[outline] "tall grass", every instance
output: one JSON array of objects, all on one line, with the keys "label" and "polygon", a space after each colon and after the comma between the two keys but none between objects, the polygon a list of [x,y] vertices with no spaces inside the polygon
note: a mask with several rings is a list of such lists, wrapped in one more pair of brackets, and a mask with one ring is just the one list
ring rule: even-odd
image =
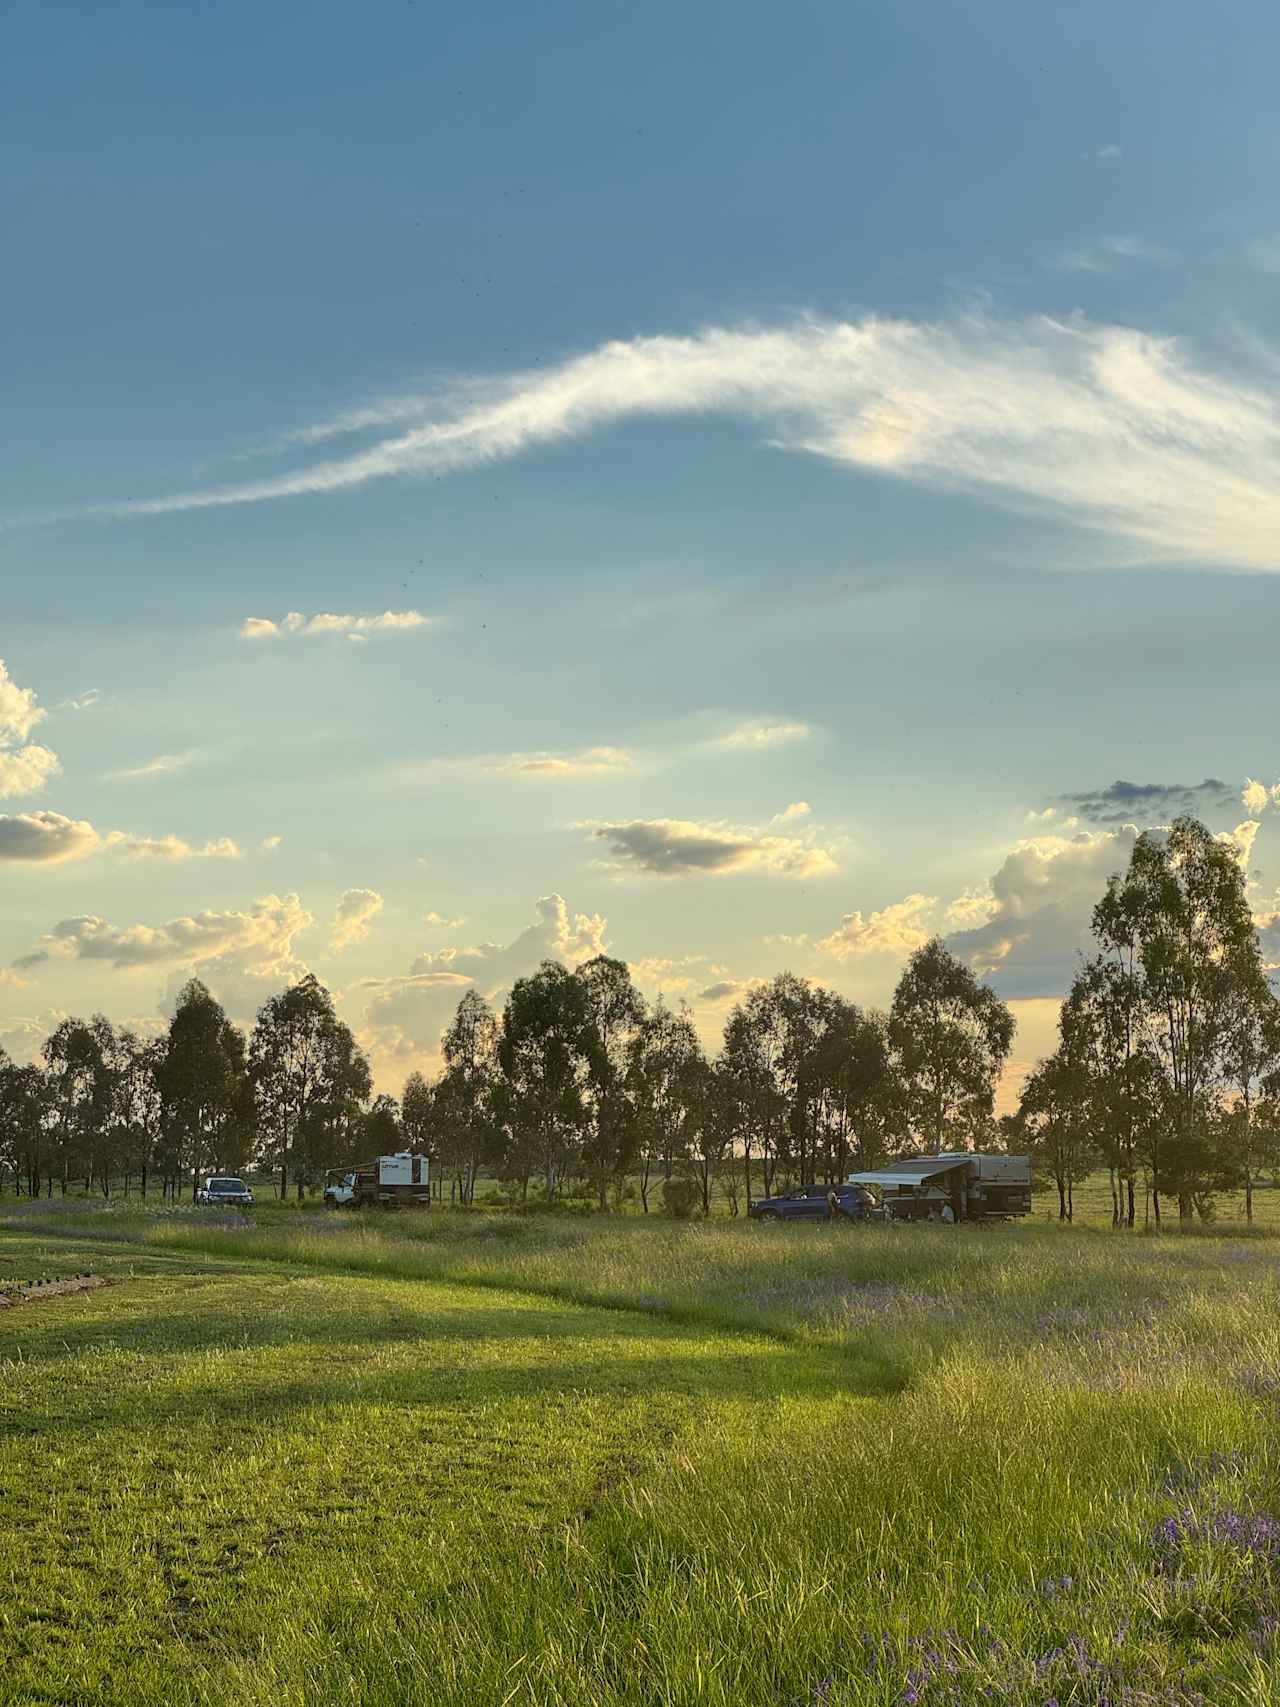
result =
[{"label": "tall grass", "polygon": [[[272,1217],[220,1226],[190,1215],[21,1218],[25,1237],[95,1236],[121,1257],[167,1258],[201,1276],[224,1339],[178,1358],[173,1380],[241,1384],[256,1465],[296,1461],[298,1489],[325,1486],[358,1460],[382,1491],[357,1553],[336,1533],[257,1563],[250,1584],[263,1613],[252,1641],[184,1649],[184,1668],[134,1680],[134,1700],[287,1706],[326,1702],[532,1707],[980,1707],[1185,1707],[1280,1700],[1280,1263],[1267,1241],[1146,1239],[1075,1228],[770,1227],[433,1214],[423,1218]],[[464,1397],[481,1364],[503,1372],[503,1382],[433,1426],[458,1429],[486,1495],[505,1484],[517,1421],[557,1468],[575,1417],[608,1431],[575,1501],[536,1523],[492,1500],[480,1525],[462,1522],[461,1480],[426,1505],[420,1543],[396,1519],[395,1479],[376,1471],[393,1439],[413,1444],[432,1382]],[[274,1381],[301,1381],[314,1396],[285,1442],[265,1409]],[[150,1339],[115,1378],[146,1385],[143,1416],[161,1387]],[[53,1393],[60,1411],[80,1374],[73,1366]],[[474,1299],[473,1336],[450,1339]],[[280,1367],[250,1361],[269,1338]],[[430,1325],[447,1295],[450,1327]]]}]

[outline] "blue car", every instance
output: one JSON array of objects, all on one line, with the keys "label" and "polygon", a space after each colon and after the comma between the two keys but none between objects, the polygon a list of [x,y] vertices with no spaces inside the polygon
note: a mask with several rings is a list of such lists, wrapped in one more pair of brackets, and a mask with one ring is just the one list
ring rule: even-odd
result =
[{"label": "blue car", "polygon": [[[808,1185],[792,1192],[752,1202],[746,1211],[750,1217],[770,1221],[793,1219],[822,1220],[831,1215],[827,1196],[833,1188],[828,1185]],[[864,1220],[874,1210],[874,1198],[862,1187],[842,1182],[834,1187],[842,1216],[851,1220]]]}]

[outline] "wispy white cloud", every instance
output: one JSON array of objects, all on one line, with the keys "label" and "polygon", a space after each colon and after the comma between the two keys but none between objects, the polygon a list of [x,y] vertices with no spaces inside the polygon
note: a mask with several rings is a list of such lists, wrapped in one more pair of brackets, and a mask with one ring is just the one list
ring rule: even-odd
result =
[{"label": "wispy white cloud", "polygon": [[[710,328],[692,336],[660,336],[615,341],[566,361],[423,398],[425,420],[355,450],[263,478],[98,508],[95,514],[145,515],[351,489],[384,478],[437,473],[499,461],[630,417],[723,414],[753,422],[773,446],[912,480],[986,491],[1018,503],[1042,504],[1137,548],[1139,555],[1257,569],[1280,568],[1280,409],[1274,396],[1250,380],[1198,364],[1179,342],[1122,326],[1040,318],[1007,323],[976,316],[937,324],[870,318],[852,322],[812,319],[769,330]],[[368,432],[404,421],[403,402],[393,411],[367,411]]]},{"label": "wispy white cloud", "polygon": [[727,747],[757,750],[785,745],[807,739],[813,732],[808,725],[797,721],[771,721],[767,719],[756,719],[738,726],[719,738],[719,744]]},{"label": "wispy white cloud", "polygon": [[596,746],[576,752],[560,753],[550,752],[516,753],[479,761],[482,769],[532,778],[545,778],[593,776],[630,769],[634,764],[633,756],[628,750],[610,746]]},{"label": "wispy white cloud", "polygon": [[260,853],[267,854],[273,853],[282,845],[283,838],[280,834],[271,834],[262,838],[258,845]]},{"label": "wispy white cloud", "polygon": [[432,909],[423,915],[423,922],[438,929],[451,930],[461,928],[468,921],[462,916],[448,917]]},{"label": "wispy white cloud", "polygon": [[252,616],[245,619],[239,631],[242,638],[257,640],[275,639],[289,635],[345,635],[350,638],[366,638],[369,634],[408,631],[429,625],[433,619],[416,610],[367,614],[323,612],[308,617],[293,611],[280,620]]},{"label": "wispy white cloud", "polygon": [[1135,235],[1113,235],[1090,240],[1057,252],[1045,264],[1060,270],[1111,276],[1126,272],[1136,265],[1160,266],[1171,264],[1176,258],[1169,250]]},{"label": "wispy white cloud", "polygon": [[811,815],[812,807],[807,801],[799,801],[790,804],[770,820],[771,826],[796,821]]},{"label": "wispy white cloud", "polygon": [[102,696],[101,689],[91,688],[76,696],[69,697],[58,704],[57,710],[83,711],[94,708],[101,702]]},{"label": "wispy white cloud", "polygon": [[174,754],[162,754],[135,767],[119,769],[109,773],[110,779],[116,781],[142,779],[155,776],[175,774],[189,768],[198,756],[194,751]]}]

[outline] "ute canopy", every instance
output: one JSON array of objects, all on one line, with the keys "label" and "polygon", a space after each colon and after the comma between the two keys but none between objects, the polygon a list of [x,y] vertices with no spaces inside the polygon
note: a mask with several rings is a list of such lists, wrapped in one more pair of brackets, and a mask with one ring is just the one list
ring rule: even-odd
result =
[{"label": "ute canopy", "polygon": [[918,1186],[940,1178],[953,1171],[966,1168],[966,1161],[957,1159],[924,1158],[879,1169],[854,1173],[849,1176],[849,1183],[878,1186]]}]

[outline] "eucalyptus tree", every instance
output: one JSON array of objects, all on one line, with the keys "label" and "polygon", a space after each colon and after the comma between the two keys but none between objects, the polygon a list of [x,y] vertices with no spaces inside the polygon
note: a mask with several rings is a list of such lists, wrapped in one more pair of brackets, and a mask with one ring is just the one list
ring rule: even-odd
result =
[{"label": "eucalyptus tree", "polygon": [[830,992],[820,991],[823,1025],[801,1064],[799,1090],[813,1130],[814,1173],[832,1181],[844,1178],[851,1166],[873,1167],[881,1163],[896,1144],[903,1117],[903,1094],[889,1042],[887,1019],[881,1014],[866,1010]]},{"label": "eucalyptus tree", "polygon": [[504,1004],[497,1058],[503,1077],[501,1095],[507,1142],[505,1165],[508,1177],[519,1181],[526,1197],[533,1173],[541,1172],[548,1202],[557,1195],[563,1172],[579,1162],[587,1113],[581,1071],[581,1042],[587,1022],[585,991],[581,982],[561,964],[548,959],[534,974],[516,980]]},{"label": "eucalyptus tree", "polygon": [[47,1176],[49,1163],[48,1100],[46,1078],[38,1064],[18,1065],[0,1048],[0,1168],[11,1170],[16,1196],[23,1181],[29,1196],[37,1196]]},{"label": "eucalyptus tree", "polygon": [[1164,833],[1147,832],[1137,838],[1125,874],[1113,878],[1093,914],[1093,930],[1104,954],[1133,969],[1143,1042],[1157,1068],[1163,1132],[1150,1161],[1158,1214],[1159,1193],[1177,1197],[1180,1220],[1187,1221],[1198,1206],[1203,1212],[1214,1193],[1229,1187],[1239,1170],[1223,1137],[1221,1097],[1251,1049],[1241,1050],[1240,1012],[1247,1009],[1262,973],[1257,934],[1246,894],[1244,873],[1233,849],[1192,818],[1182,816]]},{"label": "eucalyptus tree", "polygon": [[752,1154],[758,1144],[766,1196],[773,1190],[776,1172],[789,1173],[797,1164],[803,1173],[810,1149],[804,1104],[804,1068],[822,1028],[822,999],[808,982],[787,971],[753,990],[730,1013],[719,1058],[723,1089],[734,1109],[738,1141],[742,1144],[749,1197]]},{"label": "eucalyptus tree", "polygon": [[58,1171],[64,1195],[71,1174],[81,1172],[92,1178],[95,1136],[104,1118],[107,1092],[106,1073],[99,1037],[91,1026],[81,1019],[69,1017],[61,1021],[46,1038],[42,1050],[46,1080],[48,1110],[53,1151],[50,1172]]},{"label": "eucalyptus tree", "polygon": [[180,990],[163,1048],[156,1059],[156,1081],[161,1098],[160,1126],[163,1137],[165,1174],[175,1190],[179,1177],[188,1176],[194,1198],[202,1172],[242,1167],[249,1157],[252,1133],[245,1039],[201,980],[192,977]]},{"label": "eucalyptus tree", "polygon": [[1252,1224],[1254,1183],[1260,1164],[1276,1160],[1277,1095],[1280,1091],[1280,1007],[1258,956],[1249,949],[1234,966],[1220,1061],[1231,1103],[1223,1112],[1230,1150],[1243,1180],[1247,1223]]},{"label": "eucalyptus tree", "polygon": [[897,985],[889,1015],[888,1036],[901,1077],[908,1127],[929,1151],[968,1147],[993,1119],[995,1089],[1012,1044],[1016,1022],[1004,1001],[936,938],[914,952]]},{"label": "eucalyptus tree", "polygon": [[349,1145],[350,1135],[371,1089],[370,1069],[349,1028],[336,1015],[328,990],[311,973],[261,1007],[250,1042],[249,1072],[255,1104],[260,1157],[279,1172],[281,1198],[286,1197],[291,1177],[299,1197]]},{"label": "eucalyptus tree", "polygon": [[1073,1187],[1090,1175],[1098,1158],[1090,1139],[1088,1119],[1089,1105],[1084,1067],[1064,1042],[1053,1055],[1037,1063],[1023,1087],[1016,1122],[1016,1136],[1027,1146],[1032,1157],[1052,1178],[1058,1194],[1059,1220],[1073,1220]]},{"label": "eucalyptus tree", "polygon": [[585,1116],[581,1160],[594,1185],[600,1209],[607,1208],[609,1185],[621,1186],[638,1153],[638,1125],[628,1072],[645,1025],[647,1008],[625,961],[599,954],[578,967],[572,976],[581,991],[582,1023],[577,1042]]},{"label": "eucalyptus tree", "polygon": [[648,1214],[650,1192],[655,1174],[659,1172],[664,1183],[672,1178],[675,1170],[690,1160],[708,1104],[705,1076],[708,1070],[704,1053],[687,1007],[674,1011],[659,998],[633,1033],[627,1079],[634,1112],[640,1197],[643,1211]]},{"label": "eucalyptus tree", "polygon": [[479,993],[470,989],[461,997],[454,1018],[441,1039],[444,1070],[434,1089],[433,1110],[437,1154],[441,1167],[451,1170],[451,1194],[464,1204],[473,1202],[478,1171],[484,1161],[497,1159],[501,1113],[498,1022],[491,1008]]}]

